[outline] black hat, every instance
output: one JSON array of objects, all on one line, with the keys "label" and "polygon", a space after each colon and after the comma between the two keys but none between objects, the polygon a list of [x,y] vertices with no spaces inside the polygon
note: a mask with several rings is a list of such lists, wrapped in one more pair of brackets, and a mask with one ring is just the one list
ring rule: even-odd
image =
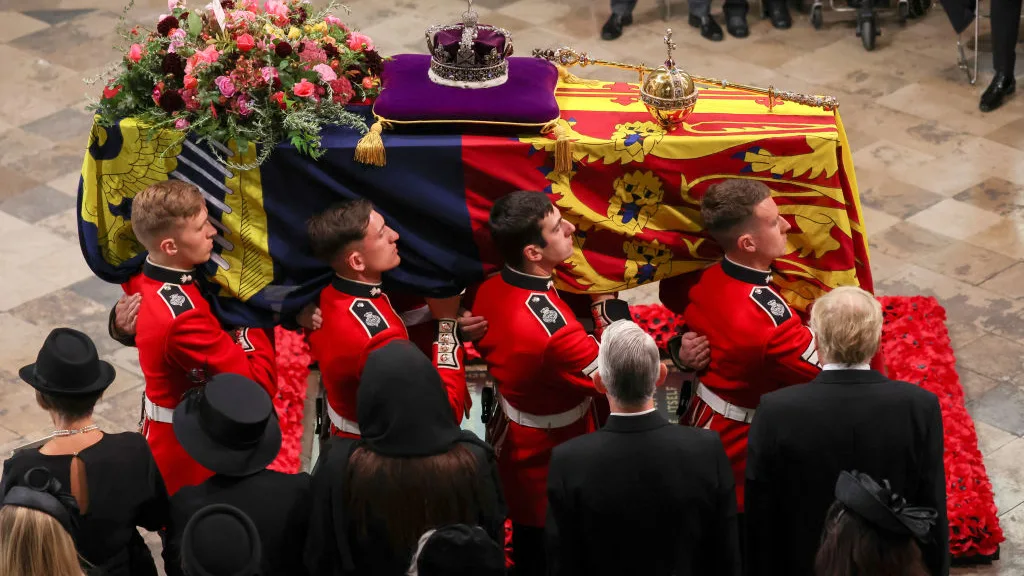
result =
[{"label": "black hat", "polygon": [[482,528],[469,526],[462,524],[456,524],[439,528],[423,541],[413,561],[416,576],[499,576],[506,574],[504,551]]},{"label": "black hat", "polygon": [[74,537],[79,510],[76,502],[73,496],[63,490],[62,486],[49,470],[43,467],[35,467],[28,470],[3,497],[2,506],[18,506],[33,509],[44,513],[56,519],[70,536]]},{"label": "black hat", "polygon": [[937,520],[937,511],[932,508],[907,506],[905,499],[892,491],[888,480],[883,479],[881,485],[869,475],[855,471],[850,472],[842,471],[836,483],[835,496],[844,506],[879,529],[896,535],[911,536],[923,541],[927,539],[930,530]]},{"label": "black hat", "polygon": [[258,574],[261,564],[262,546],[258,532],[252,520],[238,508],[225,504],[213,504],[205,507],[196,512],[187,523],[183,533],[180,553],[183,572],[189,576],[254,576]]},{"label": "black hat", "polygon": [[246,476],[262,470],[276,458],[281,446],[282,435],[273,404],[267,392],[254,381],[241,375],[226,373],[213,376],[204,386],[195,389],[174,409],[173,428],[179,442],[188,454],[203,466],[216,473],[231,476]]},{"label": "black hat", "polygon": [[20,378],[41,392],[58,396],[82,396],[101,392],[111,384],[115,377],[115,370],[110,363],[100,360],[94,343],[85,333],[69,328],[56,328],[50,332],[37,356],[37,361],[21,368],[19,372]]}]

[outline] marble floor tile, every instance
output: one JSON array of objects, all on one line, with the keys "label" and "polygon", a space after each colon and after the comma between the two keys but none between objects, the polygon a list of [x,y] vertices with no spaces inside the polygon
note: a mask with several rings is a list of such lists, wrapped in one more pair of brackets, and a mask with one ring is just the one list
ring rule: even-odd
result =
[{"label": "marble floor tile", "polygon": [[1013,382],[1006,382],[992,389],[979,399],[971,401],[971,414],[974,419],[980,420],[1019,436],[1024,435],[1024,387]]},{"label": "marble floor tile", "polygon": [[973,323],[967,323],[947,321],[947,330],[954,350],[958,350],[977,339],[988,333]]},{"label": "marble floor tile", "polygon": [[73,244],[78,242],[78,226],[77,219],[78,211],[76,207],[71,207],[47,217],[35,223],[40,227],[49,231]]},{"label": "marble floor tile", "polygon": [[[0,77],[9,78],[17,78],[19,82],[5,82],[0,85],[0,114],[8,124],[17,126],[50,115],[79,100],[85,91],[81,76],[77,72],[46,59],[15,48],[8,44],[0,44]],[[3,150],[8,150],[11,144],[3,145]]]},{"label": "marble floor tile", "polygon": [[948,245],[951,240],[947,237],[907,221],[899,221],[878,233],[873,234],[868,238],[874,253],[879,251],[904,260],[911,260],[937,251]]},{"label": "marble floor tile", "polygon": [[81,179],[81,172],[80,168],[46,182],[46,185],[67,195],[77,200],[79,186]]},{"label": "marble floor tile", "polygon": [[870,267],[873,280],[876,285],[881,281],[892,277],[900,272],[906,263],[898,258],[889,255],[878,250],[875,250],[870,253]]},{"label": "marble floor tile", "polygon": [[993,141],[1013,147],[1020,150],[1024,150],[1024,118],[1007,123],[986,134],[987,138]]},{"label": "marble floor tile", "polygon": [[110,306],[112,306],[123,293],[122,289],[119,285],[106,282],[97,277],[93,276],[68,286],[68,290],[102,305],[109,311]]},{"label": "marble floor tile", "polygon": [[22,13],[11,11],[2,11],[0,14],[0,42],[8,42],[22,36],[36,32],[47,28],[50,24]]},{"label": "marble floor tile", "polygon": [[957,353],[958,364],[970,370],[1004,384],[1014,385],[1017,380],[1024,372],[1024,345],[989,333],[961,348]]},{"label": "marble floor tile", "polygon": [[84,135],[88,135],[93,123],[93,115],[66,108],[51,115],[21,126],[23,130],[54,142],[72,139],[81,141]]},{"label": "marble floor tile", "polygon": [[15,168],[10,168],[0,165],[0,193],[0,203],[17,196],[26,191],[41,186],[40,182],[31,178],[23,170]]},{"label": "marble floor tile", "polygon": [[1000,514],[1006,513],[1024,501],[1024,446],[1024,438],[1018,438],[995,450],[985,458],[986,468],[993,479],[998,510]]},{"label": "marble floor tile", "polygon": [[979,401],[988,393],[1000,385],[999,381],[984,375],[978,373],[965,367],[964,363],[958,361],[957,370],[964,393],[966,401]]},{"label": "marble floor tile", "polygon": [[976,421],[975,425],[980,450],[984,457],[988,455],[1016,439],[1016,435],[991,425],[984,422]]},{"label": "marble floor tile", "polygon": [[72,70],[87,70],[102,66],[117,60],[119,56],[113,46],[120,41],[115,31],[119,15],[112,12],[100,11],[91,11],[59,23],[38,32],[20,37],[10,43],[14,47]]},{"label": "marble floor tile", "polygon": [[934,232],[962,240],[986,230],[1000,222],[999,215],[953,199],[947,199],[910,217],[906,220]]},{"label": "marble floor tile", "polygon": [[934,156],[883,139],[870,146],[857,151],[854,155],[853,159],[855,167],[889,173],[902,172],[916,166],[920,166],[934,160]]},{"label": "marble floor tile", "polygon": [[[74,208],[75,200],[60,192],[45,185],[40,185],[0,202],[0,210],[27,222],[35,223],[54,215]],[[76,241],[75,236],[69,240]]]},{"label": "marble floor tile", "polygon": [[998,177],[992,177],[955,195],[954,199],[967,203],[979,208],[1005,216],[1024,213],[1024,186],[1019,185]]},{"label": "marble floor tile", "polygon": [[125,391],[103,399],[96,406],[95,413],[100,416],[112,422],[125,431],[133,430],[137,431],[142,404],[142,389],[138,388]]},{"label": "marble floor tile", "polygon": [[1016,259],[961,241],[950,241],[949,243],[935,251],[917,259],[917,264],[952,278],[976,285],[980,284],[1017,263]]},{"label": "marble floor tile", "polygon": [[858,179],[859,190],[862,204],[888,214],[902,218],[907,218],[925,209],[942,201],[945,197],[905,182],[889,178],[884,178],[880,181],[873,181],[865,185],[863,180]]},{"label": "marble floor tile", "polygon": [[1017,219],[1005,218],[995,224],[975,234],[969,236],[964,239],[968,242],[1017,259],[1024,259],[1024,223]]}]

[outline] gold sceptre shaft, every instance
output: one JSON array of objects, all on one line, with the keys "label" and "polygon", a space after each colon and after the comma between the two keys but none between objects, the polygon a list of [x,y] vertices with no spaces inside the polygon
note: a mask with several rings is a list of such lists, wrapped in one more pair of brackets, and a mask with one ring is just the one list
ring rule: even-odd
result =
[{"label": "gold sceptre shaft", "polygon": [[[690,74],[690,78],[695,82],[703,84],[735,89],[768,97],[768,109],[772,111],[775,98],[812,107],[818,107],[828,111],[836,111],[839,106],[838,100],[832,96],[809,95],[790,91],[778,90],[771,86],[765,88]],[[592,58],[585,52],[580,52],[568,47],[563,47],[558,49],[534,49],[533,56],[542,58],[566,68],[578,65],[582,67],[593,65],[637,71],[640,75],[642,84],[643,74],[656,71],[642,64],[637,65]]]}]

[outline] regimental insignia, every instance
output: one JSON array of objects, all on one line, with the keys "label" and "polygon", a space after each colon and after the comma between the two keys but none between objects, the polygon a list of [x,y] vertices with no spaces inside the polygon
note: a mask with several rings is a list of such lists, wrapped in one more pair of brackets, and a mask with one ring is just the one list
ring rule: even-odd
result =
[{"label": "regimental insignia", "polygon": [[372,301],[365,299],[355,299],[349,309],[366,331],[369,337],[373,337],[389,328],[388,323]]},{"label": "regimental insignia", "polygon": [[528,298],[526,304],[530,310],[548,333],[549,335],[553,335],[560,329],[566,326],[566,321],[557,307],[553,304],[548,295],[540,293],[532,293]]},{"label": "regimental insignia", "polygon": [[792,314],[790,308],[782,298],[769,287],[761,286],[753,287],[750,293],[750,297],[771,319],[776,326],[791,318]]},{"label": "regimental insignia", "polygon": [[437,324],[437,331],[435,344],[436,348],[436,354],[435,363],[438,368],[459,369],[460,365],[458,357],[458,350],[460,343],[457,331],[457,326],[456,322],[449,320],[440,320]]},{"label": "regimental insignia", "polygon": [[195,306],[189,297],[179,285],[171,283],[164,283],[159,292],[160,296],[168,307],[174,318],[190,310],[194,309]]},{"label": "regimental insignia", "polygon": [[237,344],[246,352],[250,352],[255,351],[255,346],[253,345],[248,337],[248,327],[235,329],[235,339]]}]

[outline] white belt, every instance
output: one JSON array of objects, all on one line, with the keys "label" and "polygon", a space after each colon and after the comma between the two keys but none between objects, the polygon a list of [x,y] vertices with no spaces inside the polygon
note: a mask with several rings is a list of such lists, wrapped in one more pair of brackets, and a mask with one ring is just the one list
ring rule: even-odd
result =
[{"label": "white belt", "polygon": [[504,411],[510,420],[522,426],[533,428],[546,429],[560,428],[570,425],[582,418],[590,407],[592,400],[588,397],[579,405],[567,411],[551,415],[535,415],[523,412],[511,406],[504,397],[499,397]]},{"label": "white belt", "polygon": [[144,395],[144,413],[146,418],[151,421],[171,424],[173,421],[174,409],[161,406],[154,404],[149,398]]},{"label": "white belt", "polygon": [[702,399],[712,410],[725,418],[743,423],[750,424],[754,417],[756,409],[746,408],[734,405],[729,403],[717,395],[701,383],[698,386],[696,395]]},{"label": "white belt", "polygon": [[327,405],[326,403],[328,416],[332,424],[339,430],[350,434],[361,435],[361,433],[357,423],[343,417],[334,410],[329,403]]}]

